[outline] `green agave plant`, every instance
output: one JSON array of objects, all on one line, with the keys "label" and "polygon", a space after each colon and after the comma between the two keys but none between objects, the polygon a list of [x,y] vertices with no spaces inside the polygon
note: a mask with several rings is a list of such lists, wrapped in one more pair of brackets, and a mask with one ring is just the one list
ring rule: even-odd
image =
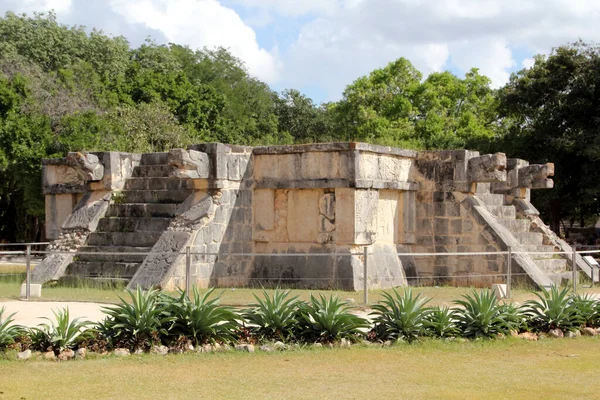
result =
[{"label": "green agave plant", "polygon": [[320,294],[318,299],[311,294],[309,303],[301,306],[300,315],[300,325],[304,328],[301,336],[305,339],[316,340],[323,342],[329,342],[336,341],[343,338],[354,339],[370,326],[367,320],[351,313],[350,308],[345,302],[341,301],[335,296],[326,297]]},{"label": "green agave plant", "polygon": [[190,339],[194,345],[219,342],[230,342],[235,340],[234,333],[238,325],[237,321],[238,317],[231,308],[219,305],[220,296],[209,299],[216,289],[212,288],[202,295],[195,286],[192,292],[191,299],[188,299],[186,292],[180,291],[180,297],[169,303],[167,307],[167,313],[174,318],[174,325],[170,332],[171,335],[180,336],[184,336]]},{"label": "green agave plant", "polygon": [[507,334],[511,329],[512,325],[505,309],[498,301],[495,295],[492,291],[486,289],[479,292],[473,290],[471,294],[463,295],[463,300],[458,300],[454,302],[460,307],[457,309],[456,316],[457,325],[465,337],[469,338],[490,337],[494,337],[500,334]]},{"label": "green agave plant", "polygon": [[49,318],[44,318],[49,322],[32,329],[32,342],[35,347],[41,350],[52,347],[55,352],[74,348],[83,340],[88,336],[91,330],[87,328],[92,324],[88,321],[81,321],[81,318],[70,319],[69,309],[67,308],[61,310],[53,311],[54,317],[54,321]]},{"label": "green agave plant", "polygon": [[0,349],[3,349],[10,345],[14,343],[16,339],[24,334],[25,332],[24,328],[18,325],[13,324],[14,320],[12,317],[17,313],[13,313],[5,317],[4,316],[5,310],[5,306],[0,309]]},{"label": "green agave plant", "polygon": [[251,305],[251,309],[246,310],[243,314],[244,319],[249,322],[255,331],[260,335],[268,339],[286,340],[293,336],[294,331],[297,327],[299,315],[299,311],[302,303],[297,300],[298,296],[290,297],[290,291],[276,289],[271,297],[264,289],[262,299],[255,295],[256,303]]},{"label": "green agave plant", "polygon": [[596,327],[600,326],[600,303],[592,295],[588,294],[578,294],[571,297],[571,305],[582,320],[582,325],[590,327]]},{"label": "green agave plant", "polygon": [[528,319],[524,308],[516,305],[512,303],[508,303],[501,305],[501,313],[504,315],[510,330],[519,332],[528,331],[529,329]]},{"label": "green agave plant", "polygon": [[456,310],[446,306],[436,306],[431,308],[423,323],[425,334],[429,336],[442,338],[453,337],[460,335],[460,331],[456,323]]},{"label": "green agave plant", "polygon": [[425,305],[431,300],[420,296],[421,294],[414,296],[411,288],[406,288],[401,295],[395,288],[392,292],[382,292],[384,299],[372,307],[375,311],[370,314],[374,316],[375,331],[380,339],[403,339],[411,342],[415,340],[423,333],[424,323],[430,311]]},{"label": "green agave plant", "polygon": [[107,315],[107,319],[101,323],[100,331],[117,346],[125,346],[130,348],[149,347],[160,342],[160,338],[168,335],[170,329],[174,326],[175,318],[167,312],[171,299],[156,289],[145,291],[138,287],[136,291],[127,290],[131,303],[120,297],[121,303],[115,306],[103,307],[103,311]]},{"label": "green agave plant", "polygon": [[525,312],[530,319],[535,330],[546,331],[557,328],[564,330],[572,330],[576,329],[585,322],[581,315],[579,314],[571,296],[569,288],[560,289],[553,285],[550,290],[542,288],[542,294],[534,293],[538,298],[538,300],[531,300],[524,303]]}]

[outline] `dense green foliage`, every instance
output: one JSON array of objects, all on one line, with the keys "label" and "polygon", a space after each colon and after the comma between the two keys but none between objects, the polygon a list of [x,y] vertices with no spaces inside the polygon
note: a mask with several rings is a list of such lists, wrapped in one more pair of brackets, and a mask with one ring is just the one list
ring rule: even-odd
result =
[{"label": "dense green foliage", "polygon": [[18,337],[24,333],[24,329],[18,325],[13,324],[14,320],[12,317],[14,316],[14,313],[5,317],[2,315],[5,313],[5,309],[3,306],[0,310],[0,349],[3,349],[12,344],[16,341]]},{"label": "dense green foliage", "polygon": [[431,310],[425,307],[429,299],[422,298],[420,294],[413,296],[412,289],[406,288],[403,293],[399,293],[395,288],[392,292],[383,292],[384,299],[380,303],[373,306],[374,312],[371,314],[374,316],[375,330],[379,338],[393,340],[402,339],[410,342],[417,339],[423,333],[426,319]]},{"label": "dense green foliage", "polygon": [[361,329],[369,328],[368,322],[363,318],[351,313],[350,306],[345,303],[334,296],[326,297],[320,294],[319,298],[311,295],[309,303],[302,307],[301,312],[301,325],[305,327],[302,333],[306,340],[322,342],[332,342],[337,341],[343,338],[350,339],[356,338],[361,333]]},{"label": "dense green foliage", "polygon": [[514,327],[512,319],[504,306],[499,303],[494,293],[490,290],[485,289],[479,292],[474,291],[470,294],[463,295],[463,299],[455,301],[459,308],[456,313],[457,325],[461,331],[463,336],[469,338],[494,337],[500,334],[508,334]]},{"label": "dense green foliage", "polygon": [[465,79],[461,79],[448,72],[430,74],[423,82],[421,73],[415,69],[408,60],[401,58],[381,69],[375,70],[368,76],[360,78],[346,88],[342,101],[330,107],[340,138],[413,148],[438,149],[472,147],[487,148],[494,135],[495,109],[495,101],[489,79],[481,75],[474,69],[465,75]]},{"label": "dense green foliage", "polygon": [[72,349],[78,346],[79,343],[86,339],[90,332],[88,328],[91,322],[83,321],[79,318],[71,319],[68,308],[56,311],[53,311],[54,319],[47,319],[49,323],[41,324],[39,327],[33,328],[31,336],[32,340],[32,346],[37,349],[44,350],[51,348],[56,353],[68,349]]},{"label": "dense green foliage", "polygon": [[254,296],[258,303],[250,305],[252,308],[245,311],[242,315],[256,333],[261,336],[271,339],[286,340],[294,336],[294,332],[298,327],[299,318],[301,303],[297,300],[298,296],[290,297],[290,290],[284,290],[276,289],[271,297],[266,291],[263,291],[263,297]]},{"label": "dense green foliage", "polygon": [[102,309],[107,315],[100,331],[106,339],[117,347],[147,348],[160,342],[160,337],[168,335],[175,322],[175,318],[166,312],[172,300],[157,290],[143,291],[140,287],[135,291],[127,291],[131,302],[122,299],[120,304]]},{"label": "dense green foliage", "polygon": [[424,331],[426,335],[434,337],[443,338],[459,336],[460,332],[456,324],[456,310],[446,306],[436,306],[431,308],[424,321]]},{"label": "dense green foliage", "polygon": [[513,75],[510,81],[498,94],[502,137],[497,142],[497,148],[514,157],[528,159],[533,162],[552,162],[556,164],[555,189],[550,191],[534,191],[534,199],[539,209],[545,213],[553,229],[557,232],[561,221],[578,219],[583,222],[590,217],[595,221],[600,210],[598,201],[600,192],[600,134],[600,48],[596,45],[589,45],[580,42],[557,48],[548,56],[537,56],[534,65]]},{"label": "dense green foliage", "polygon": [[284,144],[331,141],[362,141],[419,149],[471,148],[482,152],[499,151],[535,162],[556,162],[556,190],[534,192],[536,204],[549,218],[555,231],[561,221],[596,216],[600,211],[598,200],[600,95],[600,50],[595,46],[578,43],[557,48],[548,57],[537,57],[534,67],[515,73],[504,89],[492,90],[489,79],[473,69],[462,78],[447,72],[437,72],[425,77],[403,57],[348,84],[341,101],[318,105],[295,89],[274,93],[266,84],[249,75],[243,63],[223,48],[194,50],[177,44],[159,45],[150,40],[135,49],[122,37],[111,37],[99,31],[59,25],[54,14],[15,15],[9,12],[0,21],[0,241],[43,240],[44,202],[40,186],[42,158],[63,157],[69,150],[150,152],[209,141],[248,145]]},{"label": "dense green foliage", "polygon": [[[120,305],[104,308],[107,318],[95,325],[75,319],[70,320],[68,309],[58,311],[49,323],[27,330],[13,323],[12,315],[2,319],[4,310],[0,307],[0,350],[15,349],[45,351],[51,350],[58,354],[63,350],[85,348],[98,353],[122,347],[135,352],[151,351],[156,346],[167,346],[172,353],[186,350],[211,351],[239,344],[265,344],[272,351],[269,343],[283,339],[292,345],[321,344],[346,346],[353,342],[367,341],[384,345],[401,342],[411,343],[429,338],[493,339],[521,333],[527,338],[537,335],[547,335],[550,330],[559,329],[590,334],[590,328],[600,328],[600,301],[592,296],[573,295],[569,290],[555,288],[538,295],[539,300],[527,302],[522,306],[499,302],[489,290],[475,291],[454,302],[458,307],[425,307],[430,299],[413,294],[411,290],[385,292],[383,300],[374,305],[369,320],[359,316],[359,311],[334,296],[312,296],[308,303],[289,296],[289,291],[279,290],[272,296],[265,293],[251,309],[237,311],[231,307],[219,305],[219,296],[213,297],[214,288],[203,293],[195,288],[190,294],[182,292],[175,298],[157,290],[141,291],[128,291],[130,303],[123,301]],[[278,350],[290,347],[280,343]],[[561,335],[554,332],[554,338]]]},{"label": "dense green foliage", "polygon": [[237,316],[231,308],[219,305],[219,296],[210,299],[214,291],[214,287],[202,295],[195,286],[188,300],[186,292],[181,292],[180,297],[169,301],[165,312],[173,318],[175,322],[168,333],[174,338],[184,337],[192,342],[193,345],[199,345],[218,342],[230,342],[234,340],[233,332],[238,328]]},{"label": "dense green foliage", "polygon": [[[549,290],[542,288],[542,294],[535,293],[539,300],[531,300],[526,302],[524,306],[526,313],[532,321],[532,326],[540,330],[558,329],[569,330],[577,330],[580,326],[585,324],[589,319],[582,316],[582,310],[586,315],[587,301],[580,297],[576,298],[572,297],[569,292],[569,288],[560,289],[554,286]],[[577,303],[580,307],[575,307]]]}]

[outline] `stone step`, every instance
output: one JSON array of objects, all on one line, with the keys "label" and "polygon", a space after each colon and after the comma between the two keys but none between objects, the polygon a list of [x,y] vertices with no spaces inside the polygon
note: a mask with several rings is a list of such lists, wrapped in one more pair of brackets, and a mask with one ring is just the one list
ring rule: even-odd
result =
[{"label": "stone step", "polygon": [[142,166],[167,164],[168,162],[168,153],[164,152],[159,152],[157,153],[148,153],[142,154],[140,164]]},{"label": "stone step", "polygon": [[81,279],[90,278],[97,278],[99,277],[110,278],[131,279],[138,269],[141,263],[104,262],[91,262],[75,261],[68,265],[66,271],[66,276],[76,276]]},{"label": "stone step", "polygon": [[529,232],[531,224],[531,221],[527,219],[498,219],[498,222],[509,230],[514,233],[517,232]]},{"label": "stone step", "polygon": [[495,206],[503,206],[504,204],[504,195],[500,194],[477,194],[476,197],[483,201],[486,205]]},{"label": "stone step", "polygon": [[562,286],[569,285],[572,280],[572,274],[571,270],[566,272],[550,273],[547,274],[548,278],[550,278],[554,284],[558,286]]},{"label": "stone step", "polygon": [[491,183],[480,183],[478,182],[476,186],[476,193],[479,194],[490,194],[491,187]]},{"label": "stone step", "polygon": [[562,272],[566,270],[567,264],[567,260],[560,258],[555,258],[553,259],[536,259],[535,261],[538,266],[545,272],[550,273]]},{"label": "stone step", "polygon": [[171,169],[170,165],[163,164],[158,165],[142,165],[135,167],[132,176],[133,178],[148,177],[169,177],[169,173]]},{"label": "stone step", "polygon": [[88,246],[121,246],[144,247],[151,247],[156,243],[162,232],[143,232],[139,231],[137,232],[94,232],[90,234],[87,243]]},{"label": "stone step", "polygon": [[97,229],[98,232],[126,232],[149,231],[162,232],[167,228],[172,220],[171,218],[144,218],[128,217],[124,218],[114,217],[107,217],[100,219]]},{"label": "stone step", "polygon": [[512,219],[516,218],[516,210],[514,206],[492,206],[488,205],[487,207],[490,212],[495,216],[498,218]]},{"label": "stone step", "polygon": [[530,254],[530,257],[534,259],[546,259],[553,258],[557,256],[554,252],[555,252],[555,247],[551,245],[522,245],[521,247],[527,252],[542,253],[546,254]]},{"label": "stone step", "polygon": [[543,245],[543,234],[536,232],[514,232],[513,235],[519,242],[520,244],[525,245]]},{"label": "stone step", "polygon": [[183,190],[126,190],[121,192],[123,199],[120,203],[162,203],[166,204],[181,203],[193,192],[189,190]]},{"label": "stone step", "polygon": [[186,189],[192,185],[190,180],[172,178],[158,177],[150,177],[148,178],[131,178],[126,180],[124,188],[126,190],[175,190]]},{"label": "stone step", "polygon": [[127,203],[129,204],[111,204],[106,213],[106,217],[162,217],[171,218],[177,215],[177,211],[179,206],[178,204],[162,204],[158,203],[144,204]]},{"label": "stone step", "polygon": [[[137,263],[142,263],[145,258],[152,248],[150,247],[113,246],[83,246],[78,250],[78,254],[76,255],[77,261],[88,262],[94,261],[95,262],[114,262]],[[102,254],[104,253],[119,253],[117,254]],[[127,254],[129,253],[140,253],[138,254]],[[93,254],[86,254],[88,253],[95,253]]]}]

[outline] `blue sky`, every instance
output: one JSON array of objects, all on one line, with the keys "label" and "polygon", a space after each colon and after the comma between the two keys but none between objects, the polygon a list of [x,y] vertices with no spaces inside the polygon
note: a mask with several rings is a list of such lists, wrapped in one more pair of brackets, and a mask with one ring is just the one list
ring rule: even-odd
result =
[{"label": "blue sky", "polygon": [[494,88],[503,85],[512,72],[529,65],[534,54],[546,54],[555,46],[578,40],[600,41],[600,1],[594,0],[3,0],[0,4],[0,11],[26,12],[55,10],[60,22],[98,28],[107,33],[125,36],[134,47],[150,36],[160,43],[177,42],[195,48],[223,46],[245,61],[250,73],[270,84],[273,89],[298,88],[318,102],[339,99],[346,85],[359,77],[400,57],[406,57],[424,74],[448,69],[460,76],[474,66],[491,78]]}]

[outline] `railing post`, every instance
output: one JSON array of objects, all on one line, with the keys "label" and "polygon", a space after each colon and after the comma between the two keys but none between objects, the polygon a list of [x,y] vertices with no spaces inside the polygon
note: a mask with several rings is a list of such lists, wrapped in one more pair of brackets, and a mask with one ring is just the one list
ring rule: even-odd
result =
[{"label": "railing post", "polygon": [[507,270],[507,279],[506,294],[507,298],[511,299],[511,294],[512,274],[512,250],[511,246],[508,246]]},{"label": "railing post", "polygon": [[185,281],[185,286],[186,294],[189,300],[191,297],[190,291],[191,289],[191,246],[187,246],[186,249],[186,260]]},{"label": "railing post", "polygon": [[364,263],[363,280],[364,302],[365,305],[369,304],[368,303],[368,248],[366,245],[364,248]]},{"label": "railing post", "polygon": [[577,247],[575,243],[572,248],[572,277],[573,293],[576,293],[577,289],[577,266],[576,261],[577,251],[576,253]]},{"label": "railing post", "polygon": [[31,245],[27,243],[26,250],[26,300],[30,300],[31,298]]}]

